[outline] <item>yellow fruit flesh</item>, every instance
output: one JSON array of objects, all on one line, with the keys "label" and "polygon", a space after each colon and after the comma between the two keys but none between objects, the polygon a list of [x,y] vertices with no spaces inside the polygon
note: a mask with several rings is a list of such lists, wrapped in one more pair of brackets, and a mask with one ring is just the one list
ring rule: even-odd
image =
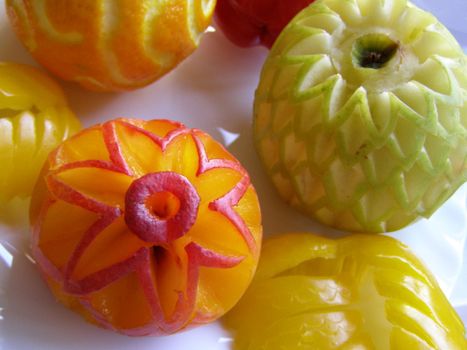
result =
[{"label": "yellow fruit flesh", "polygon": [[[38,247],[47,260],[62,271],[72,270],[62,278],[80,282],[96,273],[131,260],[140,249],[149,249],[149,267],[112,282],[101,289],[85,295],[72,295],[63,288],[52,288],[58,299],[67,300],[68,304],[92,303],[94,311],[78,311],[86,317],[93,313],[93,322],[126,333],[152,325],[151,333],[165,333],[180,314],[188,313],[186,321],[171,332],[184,327],[192,321],[196,324],[209,322],[219,317],[234,305],[251,280],[258,258],[261,239],[261,220],[256,193],[250,184],[239,196],[238,203],[230,202],[231,210],[239,216],[252,240],[248,241],[229,215],[212,205],[231,193],[247,175],[232,156],[208,136],[200,131],[187,129],[169,121],[150,121],[119,120],[85,130],[61,145],[49,158],[45,178],[38,185],[31,209],[32,224],[37,233]],[[107,217],[98,211],[113,208],[125,211],[125,196],[131,183],[147,173],[175,172],[185,176],[196,190],[200,198],[196,219],[192,227],[181,237],[165,244],[157,245],[142,240],[128,228],[123,216],[117,217],[99,231],[72,266],[72,259],[87,232],[100,220]],[[159,192],[148,198],[146,203],[160,219],[171,219],[182,203],[170,192]],[[209,267],[209,261],[189,257],[187,247],[192,243],[226,258],[240,258],[239,262],[228,268]],[[118,301],[143,293],[148,301],[131,303],[131,311],[127,305],[119,305]],[[159,315],[153,310],[149,299],[151,292],[148,286],[155,289],[161,308]],[[110,147],[109,130],[114,130],[120,156]],[[190,296],[194,290],[193,309],[189,309],[189,303],[180,308]],[[212,162],[227,161],[211,169],[208,165]],[[46,275],[48,270],[45,260],[39,259]],[[143,274],[150,277],[151,282],[140,280]],[[125,164],[130,173],[126,174],[120,164]],[[167,138],[171,133],[182,130],[172,138]]]},{"label": "yellow fruit flesh", "polygon": [[44,74],[35,68],[13,63],[0,63],[0,164],[2,164],[2,171],[0,175],[0,206],[4,205],[14,197],[29,197],[44,162],[49,152],[62,141],[80,129],[80,123],[68,108],[64,95],[59,86]]},{"label": "yellow fruit flesh", "polygon": [[262,255],[254,281],[240,302],[226,317],[226,324],[235,334],[235,349],[275,350],[280,349],[406,349],[409,343],[413,349],[465,349],[467,345],[465,338],[465,327],[445,297],[434,279],[419,261],[402,244],[391,238],[356,235],[341,239],[331,240],[308,234],[287,234],[265,240]]}]

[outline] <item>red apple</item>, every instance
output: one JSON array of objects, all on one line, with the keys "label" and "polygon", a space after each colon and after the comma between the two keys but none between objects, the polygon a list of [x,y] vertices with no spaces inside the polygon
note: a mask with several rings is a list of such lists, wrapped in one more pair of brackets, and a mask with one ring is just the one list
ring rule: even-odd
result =
[{"label": "red apple", "polygon": [[263,45],[270,48],[282,30],[296,14],[315,0],[218,0],[215,15],[216,22],[228,39],[237,45],[243,47],[247,47],[259,45]]}]

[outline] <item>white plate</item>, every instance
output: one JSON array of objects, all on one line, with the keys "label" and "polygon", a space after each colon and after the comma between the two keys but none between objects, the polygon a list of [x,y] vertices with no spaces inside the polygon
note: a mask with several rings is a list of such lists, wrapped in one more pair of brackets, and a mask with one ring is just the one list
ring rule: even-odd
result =
[{"label": "white plate", "polygon": [[[226,145],[229,150],[240,159],[249,171],[262,203],[265,233],[269,234],[300,230],[308,230],[325,233],[330,231],[291,210],[278,198],[266,177],[253,150],[251,127],[251,110],[253,95],[262,63],[267,53],[263,48],[239,49],[227,42],[220,33],[210,33],[205,36],[199,49],[177,69],[153,85],[137,91],[119,94],[98,94],[85,91],[74,85],[63,83],[72,107],[86,126],[119,116],[148,118],[167,118],[179,120],[191,127],[201,128]],[[177,335],[163,338],[130,338],[99,329],[84,322],[79,317],[55,302],[40,279],[28,254],[28,234],[26,225],[14,226],[0,223],[0,350],[21,350],[40,349],[57,350],[88,349],[115,350],[126,349],[217,350],[230,349],[231,340],[228,333],[217,323]],[[463,186],[430,220],[424,220],[392,235],[404,241],[423,259],[438,279],[446,294],[467,322],[467,285],[459,282],[467,280],[467,210],[467,185]],[[467,2],[463,0],[417,0],[417,4],[435,13],[449,28],[467,51]],[[7,22],[4,10],[4,0],[0,0],[0,60],[35,64],[16,39]]]}]

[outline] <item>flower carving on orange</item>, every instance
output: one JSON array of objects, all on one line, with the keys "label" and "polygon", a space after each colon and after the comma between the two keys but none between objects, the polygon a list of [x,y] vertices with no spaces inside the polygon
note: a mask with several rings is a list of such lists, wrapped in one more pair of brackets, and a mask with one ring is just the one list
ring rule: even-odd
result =
[{"label": "flower carving on orange", "polygon": [[246,171],[234,157],[208,135],[197,129],[190,129],[179,123],[165,120],[146,121],[131,119],[117,119],[85,130],[62,144],[51,154],[32,198],[31,217],[33,232],[33,254],[44,277],[55,296],[66,305],[83,315],[87,320],[106,328],[130,335],[158,335],[174,333],[182,329],[215,320],[233,306],[247,288],[256,268],[261,240],[261,217],[257,196]]}]

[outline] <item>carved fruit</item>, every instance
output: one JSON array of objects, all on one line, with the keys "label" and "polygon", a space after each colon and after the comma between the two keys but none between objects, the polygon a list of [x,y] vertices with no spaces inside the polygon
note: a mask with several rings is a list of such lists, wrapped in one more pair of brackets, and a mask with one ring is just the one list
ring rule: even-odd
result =
[{"label": "carved fruit", "polygon": [[262,350],[293,349],[297,350],[314,349],[326,350],[339,349],[386,349],[390,350],[411,349],[444,349],[459,350],[467,348],[465,327],[430,273],[417,258],[401,243],[390,237],[371,235],[353,235],[345,238],[333,240],[309,234],[286,234],[265,241],[257,273],[251,285],[240,302],[226,317],[226,324],[235,331],[235,350],[249,349]]},{"label": "carved fruit", "polygon": [[271,179],[284,199],[303,212],[325,224],[349,231],[381,232],[397,230],[420,218],[432,215],[467,179],[467,59],[458,43],[448,31],[435,17],[404,0],[385,1],[381,0],[318,0],[300,13],[282,33],[266,60],[256,94],[254,130],[257,149]]},{"label": "carved fruit", "polygon": [[162,1],[140,0],[107,1],[101,0],[50,0],[46,1],[26,0],[18,1],[6,0],[8,14],[12,25],[20,39],[36,60],[59,77],[76,82],[87,88],[94,90],[128,90],[148,85],[174,68],[195,50],[203,33],[209,24],[217,0],[178,0]]},{"label": "carved fruit", "polygon": [[60,87],[46,75],[37,69],[29,66],[13,63],[0,62],[0,164],[2,168],[0,172],[0,208],[15,197],[25,198],[31,195],[35,183],[48,153],[61,142],[72,134],[79,130],[80,124],[78,120],[68,107],[65,97]]},{"label": "carved fruit", "polygon": [[189,129],[178,123],[164,120],[145,121],[132,119],[119,119],[86,129],[62,144],[50,155],[41,181],[36,187],[31,206],[33,254],[44,277],[56,298],[94,324],[129,335],[163,335],[215,320],[233,306],[244,292],[255,272],[261,241],[260,211],[256,193],[245,170],[234,157],[208,135],[196,129]]}]

